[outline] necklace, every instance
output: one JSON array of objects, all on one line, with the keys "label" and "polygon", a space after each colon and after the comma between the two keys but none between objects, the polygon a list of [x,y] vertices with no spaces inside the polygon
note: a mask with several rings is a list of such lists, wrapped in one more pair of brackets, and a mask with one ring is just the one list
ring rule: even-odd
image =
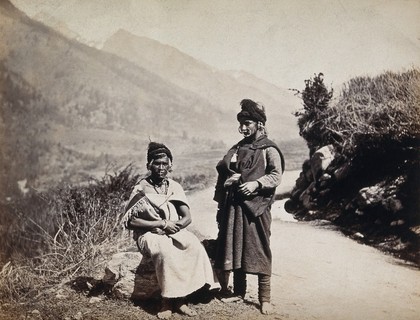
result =
[{"label": "necklace", "polygon": [[167,180],[163,180],[160,184],[156,184],[151,181],[151,183],[153,187],[157,194],[165,194],[166,196],[168,189],[168,182]]}]

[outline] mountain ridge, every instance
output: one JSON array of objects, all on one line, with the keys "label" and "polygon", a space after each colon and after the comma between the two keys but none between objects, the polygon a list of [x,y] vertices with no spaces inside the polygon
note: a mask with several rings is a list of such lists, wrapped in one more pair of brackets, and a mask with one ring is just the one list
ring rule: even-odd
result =
[{"label": "mountain ridge", "polygon": [[[297,126],[292,115],[299,104],[297,98],[291,93],[255,76],[242,72],[241,77],[236,79],[231,71],[222,71],[184,53],[178,49],[149,38],[135,35],[123,29],[120,29],[104,42],[103,50],[113,53],[130,61],[162,77],[183,88],[196,93],[211,102],[220,110],[229,110],[232,121],[235,121],[235,116],[239,108],[239,102],[244,98],[250,98],[262,102],[266,107],[271,130],[278,137],[284,135],[288,138],[298,137]],[[153,56],[153,61],[148,58]]]}]

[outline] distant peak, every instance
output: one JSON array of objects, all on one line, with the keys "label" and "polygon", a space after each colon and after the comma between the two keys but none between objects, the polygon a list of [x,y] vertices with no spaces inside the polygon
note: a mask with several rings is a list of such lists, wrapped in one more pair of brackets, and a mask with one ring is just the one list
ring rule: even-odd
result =
[{"label": "distant peak", "polygon": [[133,35],[133,34],[125,29],[121,28],[120,28],[112,35],[122,35],[126,34],[129,35]]},{"label": "distant peak", "polygon": [[125,29],[121,28],[120,28],[105,41],[107,42],[111,40],[117,39],[121,40],[122,39],[126,39],[138,41],[141,40],[141,42],[151,44],[164,46],[168,46],[164,44],[163,44],[156,40],[143,36],[138,35],[131,32]]}]

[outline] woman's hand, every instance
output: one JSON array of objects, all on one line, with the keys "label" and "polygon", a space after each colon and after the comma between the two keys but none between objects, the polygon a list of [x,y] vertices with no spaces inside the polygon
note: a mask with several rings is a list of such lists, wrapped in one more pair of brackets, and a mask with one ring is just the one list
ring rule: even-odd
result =
[{"label": "woman's hand", "polygon": [[238,190],[239,190],[240,193],[246,196],[248,196],[252,194],[259,187],[259,183],[256,181],[252,181],[250,182],[246,182],[240,185]]},{"label": "woman's hand", "polygon": [[149,231],[151,232],[159,235],[163,235],[167,233],[161,228],[154,228]]},{"label": "woman's hand", "polygon": [[181,228],[177,225],[176,221],[166,220],[167,225],[166,226],[164,229],[164,231],[168,234],[173,234],[179,231],[180,231]]},{"label": "woman's hand", "polygon": [[225,181],[224,186],[225,188],[229,187],[234,184],[238,183],[239,180],[241,176],[241,174],[237,173],[234,174]]}]

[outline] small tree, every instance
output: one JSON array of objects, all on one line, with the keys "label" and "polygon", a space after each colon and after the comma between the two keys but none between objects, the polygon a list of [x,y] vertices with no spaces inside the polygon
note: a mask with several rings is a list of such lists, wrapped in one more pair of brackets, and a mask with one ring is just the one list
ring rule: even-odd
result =
[{"label": "small tree", "polygon": [[328,131],[325,130],[323,123],[326,114],[325,112],[333,95],[333,90],[328,90],[323,81],[324,74],[320,73],[317,75],[315,74],[313,79],[305,80],[305,88],[302,93],[298,90],[295,90],[301,97],[303,101],[303,111],[297,112],[295,114],[298,118],[299,134],[305,139],[310,150],[311,155],[319,147],[329,141]]}]

